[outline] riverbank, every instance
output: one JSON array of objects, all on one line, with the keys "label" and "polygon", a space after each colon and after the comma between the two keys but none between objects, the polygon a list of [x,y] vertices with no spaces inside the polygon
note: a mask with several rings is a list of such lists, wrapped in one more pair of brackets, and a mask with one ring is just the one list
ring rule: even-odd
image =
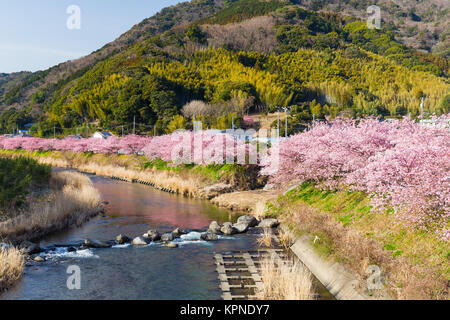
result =
[{"label": "riverbank", "polygon": [[[355,288],[364,296],[386,298],[386,295],[395,299],[434,299],[445,300],[449,298],[448,286],[450,278],[449,254],[450,250],[448,243],[439,240],[430,232],[422,230],[408,230],[389,213],[372,213],[367,196],[362,193],[352,193],[345,191],[327,192],[317,189],[312,184],[303,184],[279,196],[275,202],[269,202],[264,215],[278,218],[286,226],[295,232],[297,237],[303,240],[303,244],[310,246],[326,266],[337,262],[344,267],[357,281]],[[380,281],[369,285],[371,279]],[[376,277],[379,270],[379,278]]]},{"label": "riverbank", "polygon": [[145,156],[133,155],[102,154],[86,153],[75,153],[64,151],[31,152],[24,150],[0,150],[0,156],[13,158],[19,156],[28,156],[44,164],[62,168],[71,168],[84,172],[114,178],[120,178],[132,182],[139,182],[151,185],[159,189],[190,197],[202,199],[211,199],[223,193],[228,193],[234,191],[254,189],[262,187],[267,179],[259,176],[258,166],[249,165],[245,166],[232,164],[214,165],[182,165],[175,167],[161,160],[149,161]]},{"label": "riverbank", "polygon": [[12,286],[21,277],[25,261],[29,259],[32,254],[38,253],[40,249],[38,245],[34,243],[46,236],[74,225],[78,226],[103,210],[100,200],[100,196],[88,177],[78,173],[70,172],[52,172],[47,185],[35,186],[28,186],[31,190],[26,191],[27,195],[19,205],[3,208],[1,216],[3,220],[0,224],[0,292]]},{"label": "riverbank", "polygon": [[25,210],[19,210],[14,216],[0,224],[0,240],[16,244],[26,241],[36,241],[49,234],[66,228],[73,225],[79,225],[94,215],[98,214],[102,209],[99,193],[93,186],[88,177],[78,173],[70,172],[53,172],[50,181],[50,187],[46,196],[29,199],[30,203]]}]

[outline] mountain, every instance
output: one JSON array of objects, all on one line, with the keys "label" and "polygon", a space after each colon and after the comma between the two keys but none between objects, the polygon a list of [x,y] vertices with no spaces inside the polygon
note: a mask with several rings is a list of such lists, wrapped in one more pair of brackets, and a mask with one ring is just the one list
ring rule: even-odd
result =
[{"label": "mountain", "polygon": [[[134,121],[149,127],[155,125],[162,133],[172,121],[184,123],[180,116],[182,106],[192,100],[204,100],[215,110],[216,116],[209,116],[204,119],[212,128],[222,122],[233,112],[240,114],[262,110],[270,111],[282,106],[290,106],[292,124],[311,119],[314,113],[317,117],[333,116],[343,113],[355,116],[364,115],[403,116],[409,112],[418,115],[420,99],[425,96],[425,110],[430,113],[449,112],[449,85],[448,40],[443,32],[449,21],[446,1],[434,0],[375,1],[382,9],[383,26],[382,30],[369,30],[364,20],[367,16],[366,9],[358,1],[242,0],[194,0],[169,7],[136,25],[117,39],[89,55],[80,59],[63,63],[44,71],[0,76],[0,131],[7,131],[31,121],[39,121],[34,133],[45,135],[53,131],[54,125],[67,130],[90,122],[111,130]],[[405,30],[416,24],[418,31],[427,26],[442,36],[417,43],[418,36],[405,37]],[[425,47],[442,55],[415,50]]]}]

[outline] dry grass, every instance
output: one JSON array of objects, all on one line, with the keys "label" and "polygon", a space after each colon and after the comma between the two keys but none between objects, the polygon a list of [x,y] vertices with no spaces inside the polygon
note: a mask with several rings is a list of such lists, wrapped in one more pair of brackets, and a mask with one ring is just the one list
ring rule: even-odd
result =
[{"label": "dry grass", "polygon": [[24,259],[22,255],[18,249],[12,247],[8,249],[0,249],[0,292],[4,291],[13,285],[22,275],[23,270],[24,266]]},{"label": "dry grass", "polygon": [[265,217],[266,209],[266,201],[260,201],[255,204],[252,214],[258,219],[261,219]]},{"label": "dry grass", "polygon": [[273,239],[273,237],[271,229],[265,228],[263,232],[259,238],[257,240],[258,245],[264,247],[271,247]]},{"label": "dry grass", "polygon": [[0,238],[4,238],[15,241],[26,240],[36,240],[47,234],[66,228],[74,224],[79,225],[91,216],[98,213],[101,209],[100,202],[100,195],[93,185],[89,178],[79,173],[67,172],[58,172],[53,174],[50,183],[53,190],[52,195],[44,201],[33,203],[28,211],[4,222],[0,224]]},{"label": "dry grass", "polygon": [[94,163],[93,163],[75,167],[80,170],[97,174],[98,175],[106,176],[110,177],[115,176],[130,180],[140,180],[152,183],[162,188],[166,188],[183,195],[190,196],[196,196],[200,186],[199,180],[188,176],[182,176],[178,173],[174,173],[169,171],[157,170],[147,170],[143,171],[124,168],[119,166],[101,165]]},{"label": "dry grass", "polygon": [[261,261],[261,267],[262,289],[256,293],[257,299],[262,300],[312,300],[314,296],[313,291],[312,277],[310,272],[301,264],[291,260],[283,261],[273,256],[266,256]]},{"label": "dry grass", "polygon": [[286,249],[290,248],[293,244],[296,238],[295,234],[290,229],[286,228],[280,228],[279,232],[277,237],[278,237],[279,244],[285,248]]}]

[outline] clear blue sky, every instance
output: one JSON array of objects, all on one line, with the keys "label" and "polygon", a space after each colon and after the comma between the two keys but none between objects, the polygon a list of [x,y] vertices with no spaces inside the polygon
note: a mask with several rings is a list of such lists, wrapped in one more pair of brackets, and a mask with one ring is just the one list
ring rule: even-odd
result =
[{"label": "clear blue sky", "polygon": [[[86,55],[100,48],[107,43],[115,39],[134,25],[151,16],[165,7],[183,2],[179,0],[44,0],[0,0],[0,72],[9,73],[19,71],[32,71],[43,70],[59,63]],[[66,12],[69,5],[77,5],[81,10],[81,30],[71,30],[67,28],[67,21],[70,15]]]}]

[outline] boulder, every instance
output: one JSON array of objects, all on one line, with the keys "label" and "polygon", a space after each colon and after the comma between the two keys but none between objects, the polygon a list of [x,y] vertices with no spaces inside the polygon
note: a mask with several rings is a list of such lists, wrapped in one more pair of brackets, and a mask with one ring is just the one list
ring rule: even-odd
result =
[{"label": "boulder", "polygon": [[77,249],[73,247],[69,247],[67,250],[69,251],[67,252],[75,252],[76,250]]},{"label": "boulder", "polygon": [[178,237],[187,233],[183,230],[179,228],[176,228],[176,229],[172,231],[172,233],[173,235]]},{"label": "boulder", "polygon": [[24,241],[19,245],[19,249],[23,252],[22,253],[29,255],[36,254],[42,252],[42,249],[36,244],[28,241]]},{"label": "boulder", "polygon": [[174,236],[172,233],[166,233],[161,236],[161,240],[165,242],[173,241],[175,237]]},{"label": "boulder", "polygon": [[257,226],[257,227],[262,228],[274,228],[278,227],[280,223],[277,219],[271,218],[266,218],[268,219],[263,219]]},{"label": "boulder", "polygon": [[173,242],[168,242],[170,243],[166,243],[165,246],[169,248],[177,248],[178,246],[179,245]]},{"label": "boulder", "polygon": [[208,228],[208,232],[215,234],[219,234],[223,233],[221,231],[221,227],[218,223],[217,221],[212,221],[209,226]]},{"label": "boulder", "polygon": [[86,247],[91,248],[108,248],[112,246],[113,245],[105,241],[94,240],[90,239],[85,239],[84,244]]},{"label": "boulder", "polygon": [[244,216],[240,216],[237,220],[237,224],[242,223],[244,223],[248,225],[248,227],[255,227],[258,223],[258,221],[254,216],[250,215],[242,215]]},{"label": "boulder", "polygon": [[201,234],[201,239],[205,241],[216,241],[218,240],[218,236],[215,234],[207,232],[208,233],[205,233]]},{"label": "boulder", "polygon": [[210,185],[203,188],[199,190],[199,193],[205,197],[205,198],[210,199],[224,193],[226,193],[234,191],[234,186],[230,184],[221,183],[217,183],[219,184]]},{"label": "boulder", "polygon": [[237,223],[232,226],[236,231],[238,233],[243,233],[247,231],[248,231],[249,225],[247,223],[243,222],[238,222],[240,223]]},{"label": "boulder", "polygon": [[43,262],[46,260],[44,258],[40,256],[35,256],[33,260],[36,262]]},{"label": "boulder", "polygon": [[181,237],[182,233],[172,231],[171,233],[174,239],[179,238]]},{"label": "boulder", "polygon": [[149,230],[147,233],[148,239],[150,239],[152,241],[159,241],[161,238],[161,236],[159,232],[155,230]]},{"label": "boulder", "polygon": [[146,240],[141,237],[137,237],[133,239],[131,243],[133,245],[146,245],[148,244]]},{"label": "boulder", "polygon": [[235,230],[230,222],[225,222],[221,229],[221,232],[226,235],[231,235],[236,233],[236,230]]},{"label": "boulder", "polygon": [[123,244],[130,241],[130,238],[124,235],[121,234],[116,237],[115,242],[118,244]]}]

